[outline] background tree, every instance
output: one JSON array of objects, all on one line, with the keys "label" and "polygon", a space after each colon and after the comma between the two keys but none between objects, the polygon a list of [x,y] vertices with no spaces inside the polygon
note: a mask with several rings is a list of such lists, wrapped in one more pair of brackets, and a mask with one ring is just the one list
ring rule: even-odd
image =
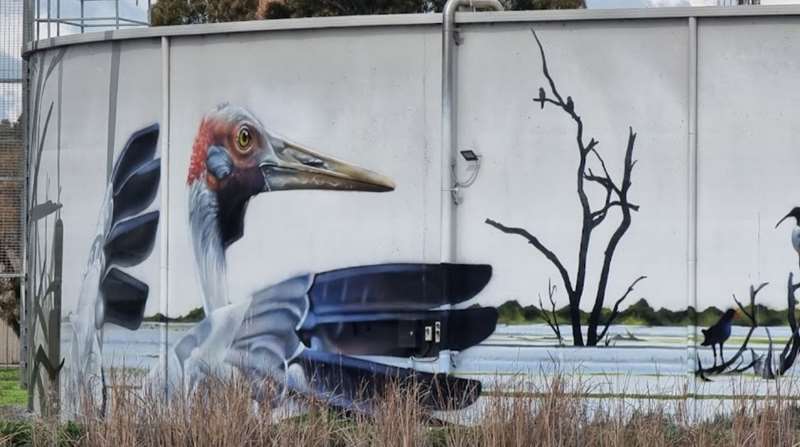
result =
[{"label": "background tree", "polygon": [[[155,26],[240,21],[258,19],[272,19],[331,16],[440,12],[447,0],[256,0],[159,0],[151,10],[151,23]],[[501,0],[507,10],[567,9],[585,8],[584,0]]]},{"label": "background tree", "polygon": [[578,9],[585,8],[585,4],[584,0],[500,0],[504,5],[506,10],[538,10],[561,9]]},{"label": "background tree", "polygon": [[[366,2],[362,0],[261,0],[259,17],[268,18],[306,17],[323,16],[389,14],[441,12],[446,0],[377,0]],[[570,9],[585,8],[584,0],[501,0],[506,10]]]},{"label": "background tree", "polygon": [[151,24],[155,26],[212,23],[253,20],[257,18],[257,13],[259,6],[259,0],[160,0],[151,8]]}]

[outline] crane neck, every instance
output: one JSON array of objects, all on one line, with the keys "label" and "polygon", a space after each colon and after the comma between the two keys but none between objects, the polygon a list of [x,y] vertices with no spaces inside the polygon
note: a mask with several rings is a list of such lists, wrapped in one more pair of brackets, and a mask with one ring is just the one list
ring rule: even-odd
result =
[{"label": "crane neck", "polygon": [[189,185],[189,219],[194,257],[202,289],[204,310],[207,316],[215,310],[230,303],[228,295],[225,250],[219,224],[219,206],[216,194],[208,188],[204,178],[199,178]]}]

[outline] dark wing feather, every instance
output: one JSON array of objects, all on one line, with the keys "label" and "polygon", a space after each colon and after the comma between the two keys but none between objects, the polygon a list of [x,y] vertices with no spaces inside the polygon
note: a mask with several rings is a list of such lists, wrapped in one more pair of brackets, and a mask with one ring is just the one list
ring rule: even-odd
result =
[{"label": "dark wing feather", "polygon": [[155,159],[159,133],[159,124],[153,124],[134,133],[128,140],[116,160],[111,178],[111,220],[103,244],[103,252],[105,256],[105,273],[100,285],[104,309],[102,323],[112,323],[134,330],[141,325],[149,291],[147,284],[117,268],[138,265],[148,258],[154,246],[159,220],[159,211],[153,211],[143,214],[139,214],[151,205],[157,193],[160,179],[160,159]]},{"label": "dark wing feather", "polygon": [[357,312],[374,312],[394,310],[404,311],[425,310],[448,304],[457,304],[472,298],[483,289],[491,278],[492,272],[490,265],[451,264],[382,264],[348,268],[317,274],[309,295],[312,310],[318,317],[328,313]]},{"label": "dark wing feather", "polygon": [[120,188],[114,191],[113,198],[113,209],[112,218],[113,222],[117,222],[123,219],[134,215],[146,209],[153,201],[158,190],[160,177],[160,159],[153,159],[139,167],[122,183]]},{"label": "dark wing feather", "polygon": [[156,151],[159,133],[159,125],[156,123],[140,130],[131,135],[117,159],[113,170],[112,177],[113,192],[117,194],[129,177],[131,175],[144,164],[153,159]]},{"label": "dark wing feather", "polygon": [[[375,354],[407,357],[412,355],[435,356],[442,349],[459,349],[477,344],[493,332],[497,319],[497,310],[480,308],[453,310],[436,309],[444,304],[461,302],[474,296],[485,286],[491,275],[490,266],[403,264],[389,264],[345,269],[294,278],[256,293],[225,354],[225,361],[253,378],[271,377],[280,381],[287,377],[286,362],[299,366],[304,380],[289,379],[285,382],[292,390],[321,398],[336,406],[359,411],[369,411],[375,397],[382,395],[395,381],[412,382],[421,387],[420,404],[434,410],[463,408],[473,403],[480,394],[480,382],[441,374],[434,374],[374,362],[342,354]],[[300,343],[304,339],[309,342],[305,347]]]},{"label": "dark wing feather", "polygon": [[406,368],[401,368],[338,354],[308,350],[304,350],[293,362],[301,366],[307,379],[307,385],[311,390],[297,390],[303,392],[309,392],[332,405],[346,409],[369,412],[376,398],[383,396],[395,386],[406,386],[411,385],[419,387],[419,403],[429,410],[453,410],[465,408],[475,402],[481,393],[481,381],[460,378],[443,374],[433,374]]},{"label": "dark wing feather", "polygon": [[302,337],[314,348],[336,353],[355,355],[379,355],[429,357],[435,356],[443,349],[463,350],[481,342],[494,331],[497,320],[496,310],[492,308],[453,310],[439,310],[444,305],[461,303],[473,297],[482,290],[491,278],[492,270],[490,265],[450,264],[386,264],[354,267],[317,274],[309,291],[310,311],[302,323]]},{"label": "dark wing feather", "polygon": [[150,254],[154,245],[159,217],[159,211],[154,211],[118,222],[114,224],[108,234],[103,248],[106,258],[106,265],[131,266],[139,264],[145,260]]},{"label": "dark wing feather", "polygon": [[116,268],[110,268],[101,282],[100,289],[104,298],[104,322],[113,323],[131,330],[138,329],[143,319],[149,289],[148,285],[128,274]]},{"label": "dark wing feather", "polygon": [[351,355],[381,355],[403,357],[435,357],[444,349],[460,351],[478,344],[494,332],[498,316],[495,308],[471,308],[470,309],[406,312],[388,312],[357,314],[329,314],[312,325],[313,315],[309,315],[303,326],[302,334],[312,348],[332,352]]}]

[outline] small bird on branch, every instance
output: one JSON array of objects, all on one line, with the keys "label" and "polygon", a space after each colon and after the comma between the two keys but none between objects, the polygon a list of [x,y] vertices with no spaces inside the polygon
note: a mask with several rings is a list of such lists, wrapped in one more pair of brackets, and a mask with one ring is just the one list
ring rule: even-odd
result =
[{"label": "small bird on branch", "polygon": [[716,365],[717,358],[716,349],[716,345],[718,344],[720,348],[720,358],[722,363],[724,363],[723,345],[729,338],[731,334],[733,318],[737,315],[735,309],[728,309],[720,318],[716,323],[707,329],[702,329],[701,331],[704,337],[704,341],[700,344],[703,346],[711,346],[714,353],[714,365]]}]

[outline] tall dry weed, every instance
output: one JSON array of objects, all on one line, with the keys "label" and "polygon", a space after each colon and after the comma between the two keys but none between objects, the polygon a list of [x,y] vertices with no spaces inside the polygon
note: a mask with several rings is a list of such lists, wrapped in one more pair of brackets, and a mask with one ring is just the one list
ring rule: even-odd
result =
[{"label": "tall dry weed", "polygon": [[[164,391],[143,388],[140,379],[121,376],[111,378],[105,414],[87,405],[78,422],[81,428],[80,445],[121,447],[130,446],[357,446],[417,447],[539,446],[658,447],[665,446],[754,447],[791,446],[800,443],[800,425],[797,395],[789,380],[766,391],[734,386],[734,395],[718,400],[681,398],[689,394],[686,388],[671,398],[614,393],[606,395],[579,376],[557,373],[537,376],[526,376],[503,382],[502,391],[486,390],[477,403],[469,408],[450,412],[432,412],[420,403],[427,402],[424,389],[412,382],[390,382],[383,395],[365,399],[364,412],[335,411],[323,400],[282,394],[282,390],[267,383],[254,387],[253,383],[238,376],[210,378],[198,384],[190,394],[165,397]],[[34,445],[64,444],[56,424],[39,421],[28,435]],[[253,395],[257,393],[263,404],[254,404]]]}]

